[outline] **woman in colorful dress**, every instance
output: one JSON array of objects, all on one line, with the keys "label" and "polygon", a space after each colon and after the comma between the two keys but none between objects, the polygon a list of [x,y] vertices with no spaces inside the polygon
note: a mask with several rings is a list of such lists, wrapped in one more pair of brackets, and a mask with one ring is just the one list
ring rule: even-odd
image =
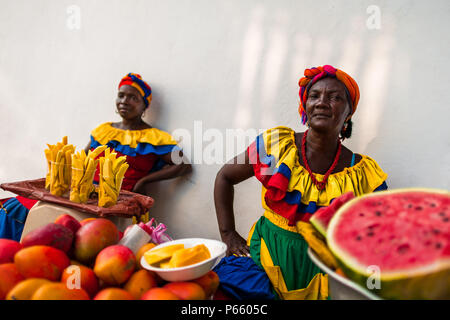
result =
[{"label": "woman in colorful dress", "polygon": [[[91,132],[91,140],[84,151],[92,150],[101,145],[107,145],[119,156],[125,155],[129,166],[123,181],[122,189],[144,194],[146,185],[153,182],[177,177],[192,171],[191,166],[184,157],[174,138],[168,133],[153,127],[143,120],[143,115],[150,105],[152,97],[151,87],[137,74],[129,73],[119,83],[116,101],[116,111],[123,120],[119,122],[107,122],[100,125]],[[93,181],[98,182],[98,167]]]},{"label": "woman in colorful dress", "polygon": [[[351,136],[352,126],[351,118],[357,108],[359,97],[358,84],[347,73],[327,65],[316,68],[306,69],[300,81],[300,103],[299,110],[302,123],[309,127],[305,132],[297,132],[287,127],[277,127],[266,131],[256,138],[246,151],[221,168],[216,177],[214,195],[219,228],[222,240],[228,245],[228,257],[224,258],[215,269],[224,284],[234,297],[251,297],[252,292],[258,297],[269,296],[255,289],[256,283],[249,282],[245,271],[249,264],[256,264],[260,272],[266,274],[275,298],[286,299],[328,299],[328,279],[310,259],[307,254],[308,245],[297,227],[298,223],[306,223],[319,208],[326,206],[342,194],[351,191],[357,196],[379,190],[387,189],[386,181],[387,175],[371,157],[353,152],[340,143]],[[264,213],[253,226],[246,240],[235,231],[233,201],[234,185],[254,176],[262,183],[262,204]]]},{"label": "woman in colorful dress", "polygon": [[[118,95],[116,101],[117,113],[122,117],[122,121],[114,123],[108,122],[101,125],[91,132],[91,141],[85,149],[86,152],[100,145],[107,145],[115,151],[118,156],[126,155],[129,166],[122,183],[122,189],[139,193],[145,194],[145,188],[148,183],[177,177],[192,171],[191,166],[186,160],[176,142],[169,133],[152,127],[141,119],[150,105],[152,96],[151,87],[137,74],[129,73],[119,82]],[[18,241],[20,240],[24,225],[29,211],[37,201],[18,196],[12,198],[0,199],[0,238],[6,238]],[[97,168],[93,181],[98,182],[99,169]]]}]

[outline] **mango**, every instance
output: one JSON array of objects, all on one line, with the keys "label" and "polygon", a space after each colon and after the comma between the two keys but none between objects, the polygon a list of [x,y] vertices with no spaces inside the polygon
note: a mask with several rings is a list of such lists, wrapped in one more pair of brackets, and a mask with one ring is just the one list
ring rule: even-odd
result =
[{"label": "mango", "polygon": [[137,251],[136,256],[137,269],[142,269],[141,260],[141,259],[145,252],[149,251],[149,250],[154,248],[157,245],[153,243],[148,243],[144,245]]},{"label": "mango", "polygon": [[56,218],[54,222],[57,224],[63,225],[64,226],[70,229],[75,234],[81,226],[80,222],[69,214],[62,214]]},{"label": "mango", "polygon": [[134,253],[128,247],[121,245],[112,245],[102,250],[97,256],[95,261],[94,272],[98,278],[102,280],[109,285],[120,285],[126,282],[130,278],[134,271],[136,266],[136,261]]},{"label": "mango", "polygon": [[16,284],[9,292],[6,297],[6,300],[31,300],[32,297],[35,291],[45,284],[51,283],[49,280],[40,278],[30,278],[22,281]]},{"label": "mango", "polygon": [[12,263],[14,260],[14,256],[19,250],[23,248],[22,244],[16,241],[9,239],[0,239],[0,264],[7,263]]},{"label": "mango", "polygon": [[192,282],[170,282],[162,287],[169,290],[174,294],[182,300],[206,300],[206,295],[203,289],[199,284]]},{"label": "mango", "polygon": [[44,278],[53,281],[59,281],[63,271],[70,263],[70,261],[66,254],[61,250],[48,246],[37,245],[25,248],[16,253],[14,257],[14,263],[23,277],[28,278]]},{"label": "mango", "polygon": [[90,218],[87,218],[80,221],[80,225],[83,226],[88,223],[93,221],[97,219],[98,218],[93,218],[94,217]]},{"label": "mango", "polygon": [[20,273],[18,269],[14,263],[5,263],[0,266],[0,300],[3,300],[11,289],[18,283],[25,279]]},{"label": "mango", "polygon": [[85,290],[81,288],[77,289],[78,288],[68,288],[65,283],[57,282],[50,282],[52,283],[45,284],[40,287],[36,290],[32,296],[31,300],[89,300],[89,297]]},{"label": "mango", "polygon": [[200,244],[193,247],[179,250],[175,251],[171,258],[167,267],[172,268],[182,267],[198,263],[207,259],[211,257],[209,250],[204,244]]},{"label": "mango", "polygon": [[123,289],[114,287],[110,287],[112,288],[106,288],[97,293],[93,300],[134,300],[134,298],[132,294],[131,294],[127,291]]},{"label": "mango", "polygon": [[159,268],[165,269],[169,268],[173,268],[172,264],[170,263],[170,259],[168,259],[161,261],[159,264]]},{"label": "mango", "polygon": [[99,281],[93,270],[91,268],[78,264],[73,264],[73,263],[62,272],[61,282],[66,284],[68,286],[74,286],[78,285],[85,290],[88,295],[92,298],[99,290]]},{"label": "mango", "polygon": [[147,270],[142,269],[132,274],[130,278],[126,283],[123,288],[131,294],[132,294],[135,299],[139,300],[143,294],[152,288],[157,287],[157,281],[153,273]]},{"label": "mango", "polygon": [[180,300],[180,298],[171,291],[168,289],[160,287],[154,287],[156,288],[152,288],[146,292],[141,296],[141,300]]},{"label": "mango", "polygon": [[217,274],[217,273],[212,270],[209,271],[209,272],[202,276],[196,279],[190,281],[196,283],[200,285],[203,289],[205,292],[207,300],[208,298],[212,298],[216,292],[220,284],[220,280],[218,275]]},{"label": "mango", "polygon": [[30,247],[36,245],[41,245],[50,246],[68,253],[72,246],[73,241],[74,237],[74,233],[68,228],[60,224],[50,223],[46,225],[33,230],[24,236],[21,242],[24,247]]},{"label": "mango", "polygon": [[161,262],[162,261],[170,258],[177,250],[184,249],[184,244],[173,244],[175,245],[171,245],[160,248],[156,248],[150,251],[145,252],[144,254],[144,258],[149,265],[154,265]]},{"label": "mango", "polygon": [[119,240],[119,231],[114,223],[107,219],[101,218],[97,218],[82,226],[77,232],[75,236],[74,247],[74,256],[76,260],[87,265],[89,265],[94,262],[96,257],[100,251],[109,246],[117,244]]}]

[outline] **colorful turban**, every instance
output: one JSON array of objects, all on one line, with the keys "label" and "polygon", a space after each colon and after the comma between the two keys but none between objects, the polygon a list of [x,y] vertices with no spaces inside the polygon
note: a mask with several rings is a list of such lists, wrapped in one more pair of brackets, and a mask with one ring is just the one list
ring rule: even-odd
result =
[{"label": "colorful turban", "polygon": [[343,71],[335,68],[330,65],[323,65],[325,66],[314,67],[309,69],[305,69],[304,74],[305,77],[302,77],[299,81],[300,90],[299,91],[300,101],[299,112],[301,116],[302,124],[305,124],[307,119],[306,114],[306,102],[308,94],[309,89],[318,81],[326,77],[331,77],[336,78],[342,82],[347,89],[350,96],[352,112],[352,116],[356,110],[358,102],[360,97],[359,88],[355,80]]},{"label": "colorful turban", "polygon": [[144,100],[146,107],[146,108],[150,105],[152,98],[152,93],[151,88],[146,82],[142,80],[141,76],[138,74],[133,73],[129,73],[124,77],[121,80],[118,87],[119,88],[123,85],[128,85],[132,86],[138,90],[142,96]]}]

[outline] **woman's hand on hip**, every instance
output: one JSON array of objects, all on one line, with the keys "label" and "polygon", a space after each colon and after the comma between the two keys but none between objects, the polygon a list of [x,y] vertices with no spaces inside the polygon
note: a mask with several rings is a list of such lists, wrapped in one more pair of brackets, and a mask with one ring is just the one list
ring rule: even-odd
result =
[{"label": "woman's hand on hip", "polygon": [[233,255],[242,256],[250,256],[250,252],[245,239],[239,235],[236,231],[232,231],[230,232],[222,233],[221,238],[222,236],[223,243],[224,241],[227,245],[227,256]]}]

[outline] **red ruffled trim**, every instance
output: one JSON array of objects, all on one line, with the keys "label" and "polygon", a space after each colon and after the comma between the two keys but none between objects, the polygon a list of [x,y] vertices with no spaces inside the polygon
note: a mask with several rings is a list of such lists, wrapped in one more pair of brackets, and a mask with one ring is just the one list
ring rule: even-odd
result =
[{"label": "red ruffled trim", "polygon": [[298,204],[290,204],[284,201],[289,183],[289,181],[282,173],[276,173],[273,175],[265,175],[265,170],[269,170],[270,166],[261,162],[257,150],[256,141],[249,146],[247,150],[250,162],[252,164],[255,176],[263,185],[266,189],[265,200],[266,205],[274,212],[287,219],[289,226],[294,226],[297,221],[308,221],[311,216],[309,213],[301,214],[297,214]]},{"label": "red ruffled trim", "polygon": [[16,197],[19,202],[29,210],[35,205],[38,200],[30,199],[20,196],[18,196]]},{"label": "red ruffled trim", "polygon": [[0,203],[4,204],[4,203],[10,199],[12,199],[12,197],[8,198],[0,199]]}]

